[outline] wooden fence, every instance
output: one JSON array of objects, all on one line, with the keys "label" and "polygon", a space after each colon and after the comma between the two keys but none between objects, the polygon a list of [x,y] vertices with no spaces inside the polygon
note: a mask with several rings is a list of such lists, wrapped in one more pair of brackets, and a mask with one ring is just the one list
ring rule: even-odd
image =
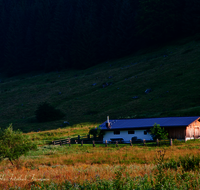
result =
[{"label": "wooden fence", "polygon": [[104,144],[106,148],[109,144],[115,144],[117,148],[119,144],[126,144],[132,146],[134,145],[132,144],[137,144],[145,146],[161,146],[165,145],[169,146],[173,146],[174,142],[176,144],[180,144],[178,143],[182,142],[175,139],[174,140],[172,139],[158,140],[158,139],[155,141],[147,141],[144,139],[140,141],[121,141],[109,141],[97,140],[95,139],[94,141],[94,137],[92,140],[91,138],[87,136],[87,138],[83,139],[79,138],[81,137],[79,135],[77,139],[69,139],[71,138],[58,140],[52,141],[53,146],[54,145],[60,145],[60,146],[64,145],[69,144],[70,147],[72,143],[73,144],[81,144],[82,147],[85,144],[92,144],[92,145],[94,148],[96,144]]}]

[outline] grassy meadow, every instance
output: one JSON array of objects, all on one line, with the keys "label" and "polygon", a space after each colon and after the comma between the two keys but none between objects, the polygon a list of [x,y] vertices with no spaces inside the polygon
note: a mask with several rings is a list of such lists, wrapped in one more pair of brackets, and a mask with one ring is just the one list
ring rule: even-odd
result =
[{"label": "grassy meadow", "polygon": [[[200,37],[197,35],[192,37],[176,41],[166,45],[158,47],[153,47],[139,51],[132,55],[115,60],[109,60],[106,62],[85,70],[75,70],[47,73],[31,73],[14,77],[8,78],[1,76],[0,91],[0,98],[1,102],[0,113],[0,124],[3,128],[13,122],[14,129],[20,129],[24,132],[39,131],[61,128],[65,127],[63,122],[68,121],[70,126],[77,125],[99,124],[105,121],[108,114],[110,119],[127,118],[175,116],[200,115],[200,101],[199,97],[200,89],[199,83],[200,79],[199,75],[200,69],[199,65],[200,61]],[[65,113],[65,117],[61,120],[43,123],[38,123],[35,117],[35,112],[39,104],[45,101]],[[145,94],[145,90],[151,88],[152,92]]]},{"label": "grassy meadow", "polygon": [[77,144],[59,146],[47,145],[39,146],[37,151],[30,151],[27,156],[22,156],[18,162],[13,166],[5,159],[0,166],[0,187],[8,189],[200,189],[199,173],[200,153],[199,144],[200,146],[200,140],[189,140],[191,141],[177,143],[173,146],[164,146],[156,147],[155,144],[149,143],[144,147],[140,144],[131,146],[128,144],[119,144],[119,147],[109,144],[107,148],[106,146],[98,143],[95,148],[90,144],[81,145]]},{"label": "grassy meadow", "polygon": [[[77,144],[58,146],[50,145],[53,140],[82,137],[87,135],[91,128],[100,124],[105,121],[108,114],[111,119],[127,118],[150,117],[181,116],[191,116],[200,115],[200,101],[199,97],[200,89],[200,66],[200,34],[195,36],[173,42],[164,46],[143,49],[132,55],[115,60],[111,60],[86,70],[75,70],[47,73],[32,73],[8,78],[1,75],[0,92],[0,127],[6,127],[12,122],[14,129],[20,129],[38,145],[38,151],[31,151],[12,166],[8,160],[3,160],[0,165],[0,189],[139,189],[200,189],[200,140],[192,140],[185,142],[174,141],[174,146],[165,145],[158,147],[148,142],[146,146],[139,144],[131,146],[127,144],[119,144],[118,148],[114,144],[106,146],[98,143],[95,148],[90,144]],[[35,117],[35,112],[40,102],[47,102],[59,109],[65,114],[64,118],[58,121],[38,123]],[[151,88],[151,92],[146,95],[145,90]],[[66,125],[63,121],[68,121],[71,125]]]}]

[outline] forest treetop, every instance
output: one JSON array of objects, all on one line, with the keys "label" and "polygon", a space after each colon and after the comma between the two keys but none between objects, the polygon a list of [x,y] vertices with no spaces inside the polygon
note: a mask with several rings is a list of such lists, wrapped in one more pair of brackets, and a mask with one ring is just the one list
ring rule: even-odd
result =
[{"label": "forest treetop", "polygon": [[110,59],[116,58],[130,54],[142,47],[152,44],[165,42],[181,36],[191,35],[200,31],[200,0],[170,0],[166,1],[158,0],[82,0],[0,0],[0,12],[1,16],[0,23],[0,71],[10,76],[33,71],[42,71],[46,72],[67,69],[84,69]]}]

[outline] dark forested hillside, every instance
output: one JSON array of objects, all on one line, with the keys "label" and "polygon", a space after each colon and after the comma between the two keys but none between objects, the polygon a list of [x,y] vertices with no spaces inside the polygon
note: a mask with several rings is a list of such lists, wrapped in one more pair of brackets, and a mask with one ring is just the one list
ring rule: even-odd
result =
[{"label": "dark forested hillside", "polygon": [[0,0],[0,70],[10,76],[22,73],[39,70],[47,72],[49,71],[73,68],[80,69],[84,69],[109,59],[115,58],[129,54],[140,48],[153,43],[162,43],[178,37],[192,34],[200,31],[200,0],[167,0],[169,1],[153,0],[92,0]]}]

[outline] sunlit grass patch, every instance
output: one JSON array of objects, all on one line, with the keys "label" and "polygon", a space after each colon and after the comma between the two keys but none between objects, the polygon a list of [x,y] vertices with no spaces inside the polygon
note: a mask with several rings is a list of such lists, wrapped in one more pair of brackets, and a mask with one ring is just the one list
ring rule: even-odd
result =
[{"label": "sunlit grass patch", "polygon": [[[90,144],[85,144],[82,146],[79,144],[73,144],[70,146],[66,145],[60,146],[47,145],[38,147],[38,151],[30,151],[28,155],[21,157],[19,164],[18,169],[10,165],[6,159],[1,163],[0,170],[0,175],[4,175],[6,179],[12,177],[16,179],[20,177],[22,178],[26,177],[27,180],[21,181],[14,181],[9,185],[12,187],[17,186],[27,188],[28,185],[35,180],[31,180],[33,175],[35,179],[43,179],[46,185],[53,183],[58,186],[65,183],[67,181],[73,184],[85,185],[89,181],[88,187],[100,180],[99,182],[104,183],[102,180],[109,181],[112,185],[116,183],[116,179],[123,181],[131,180],[130,183],[141,183],[140,178],[145,179],[144,183],[150,185],[152,179],[156,184],[157,176],[157,168],[158,163],[156,154],[163,151],[163,147],[150,147],[123,145],[119,144],[119,148],[113,144],[106,147],[102,144],[98,144],[94,147]],[[189,162],[200,153],[198,148],[199,142],[198,140],[193,141],[176,146],[177,145],[164,147],[165,153],[163,163],[167,163],[162,167],[166,167],[162,175],[168,179],[179,187],[187,185],[181,181],[182,177],[195,181],[194,186],[196,183],[198,188],[198,176],[197,170],[191,171],[187,171],[190,173],[182,173],[185,172],[181,167],[175,167],[174,163],[180,163],[180,158],[182,158],[182,162]],[[0,181],[0,184],[7,186],[7,181]],[[190,146],[197,147],[191,149],[187,147]],[[178,148],[185,147],[184,151]],[[187,187],[191,188],[191,184]],[[173,181],[171,176],[174,176]],[[116,178],[117,175],[120,178]]]}]

